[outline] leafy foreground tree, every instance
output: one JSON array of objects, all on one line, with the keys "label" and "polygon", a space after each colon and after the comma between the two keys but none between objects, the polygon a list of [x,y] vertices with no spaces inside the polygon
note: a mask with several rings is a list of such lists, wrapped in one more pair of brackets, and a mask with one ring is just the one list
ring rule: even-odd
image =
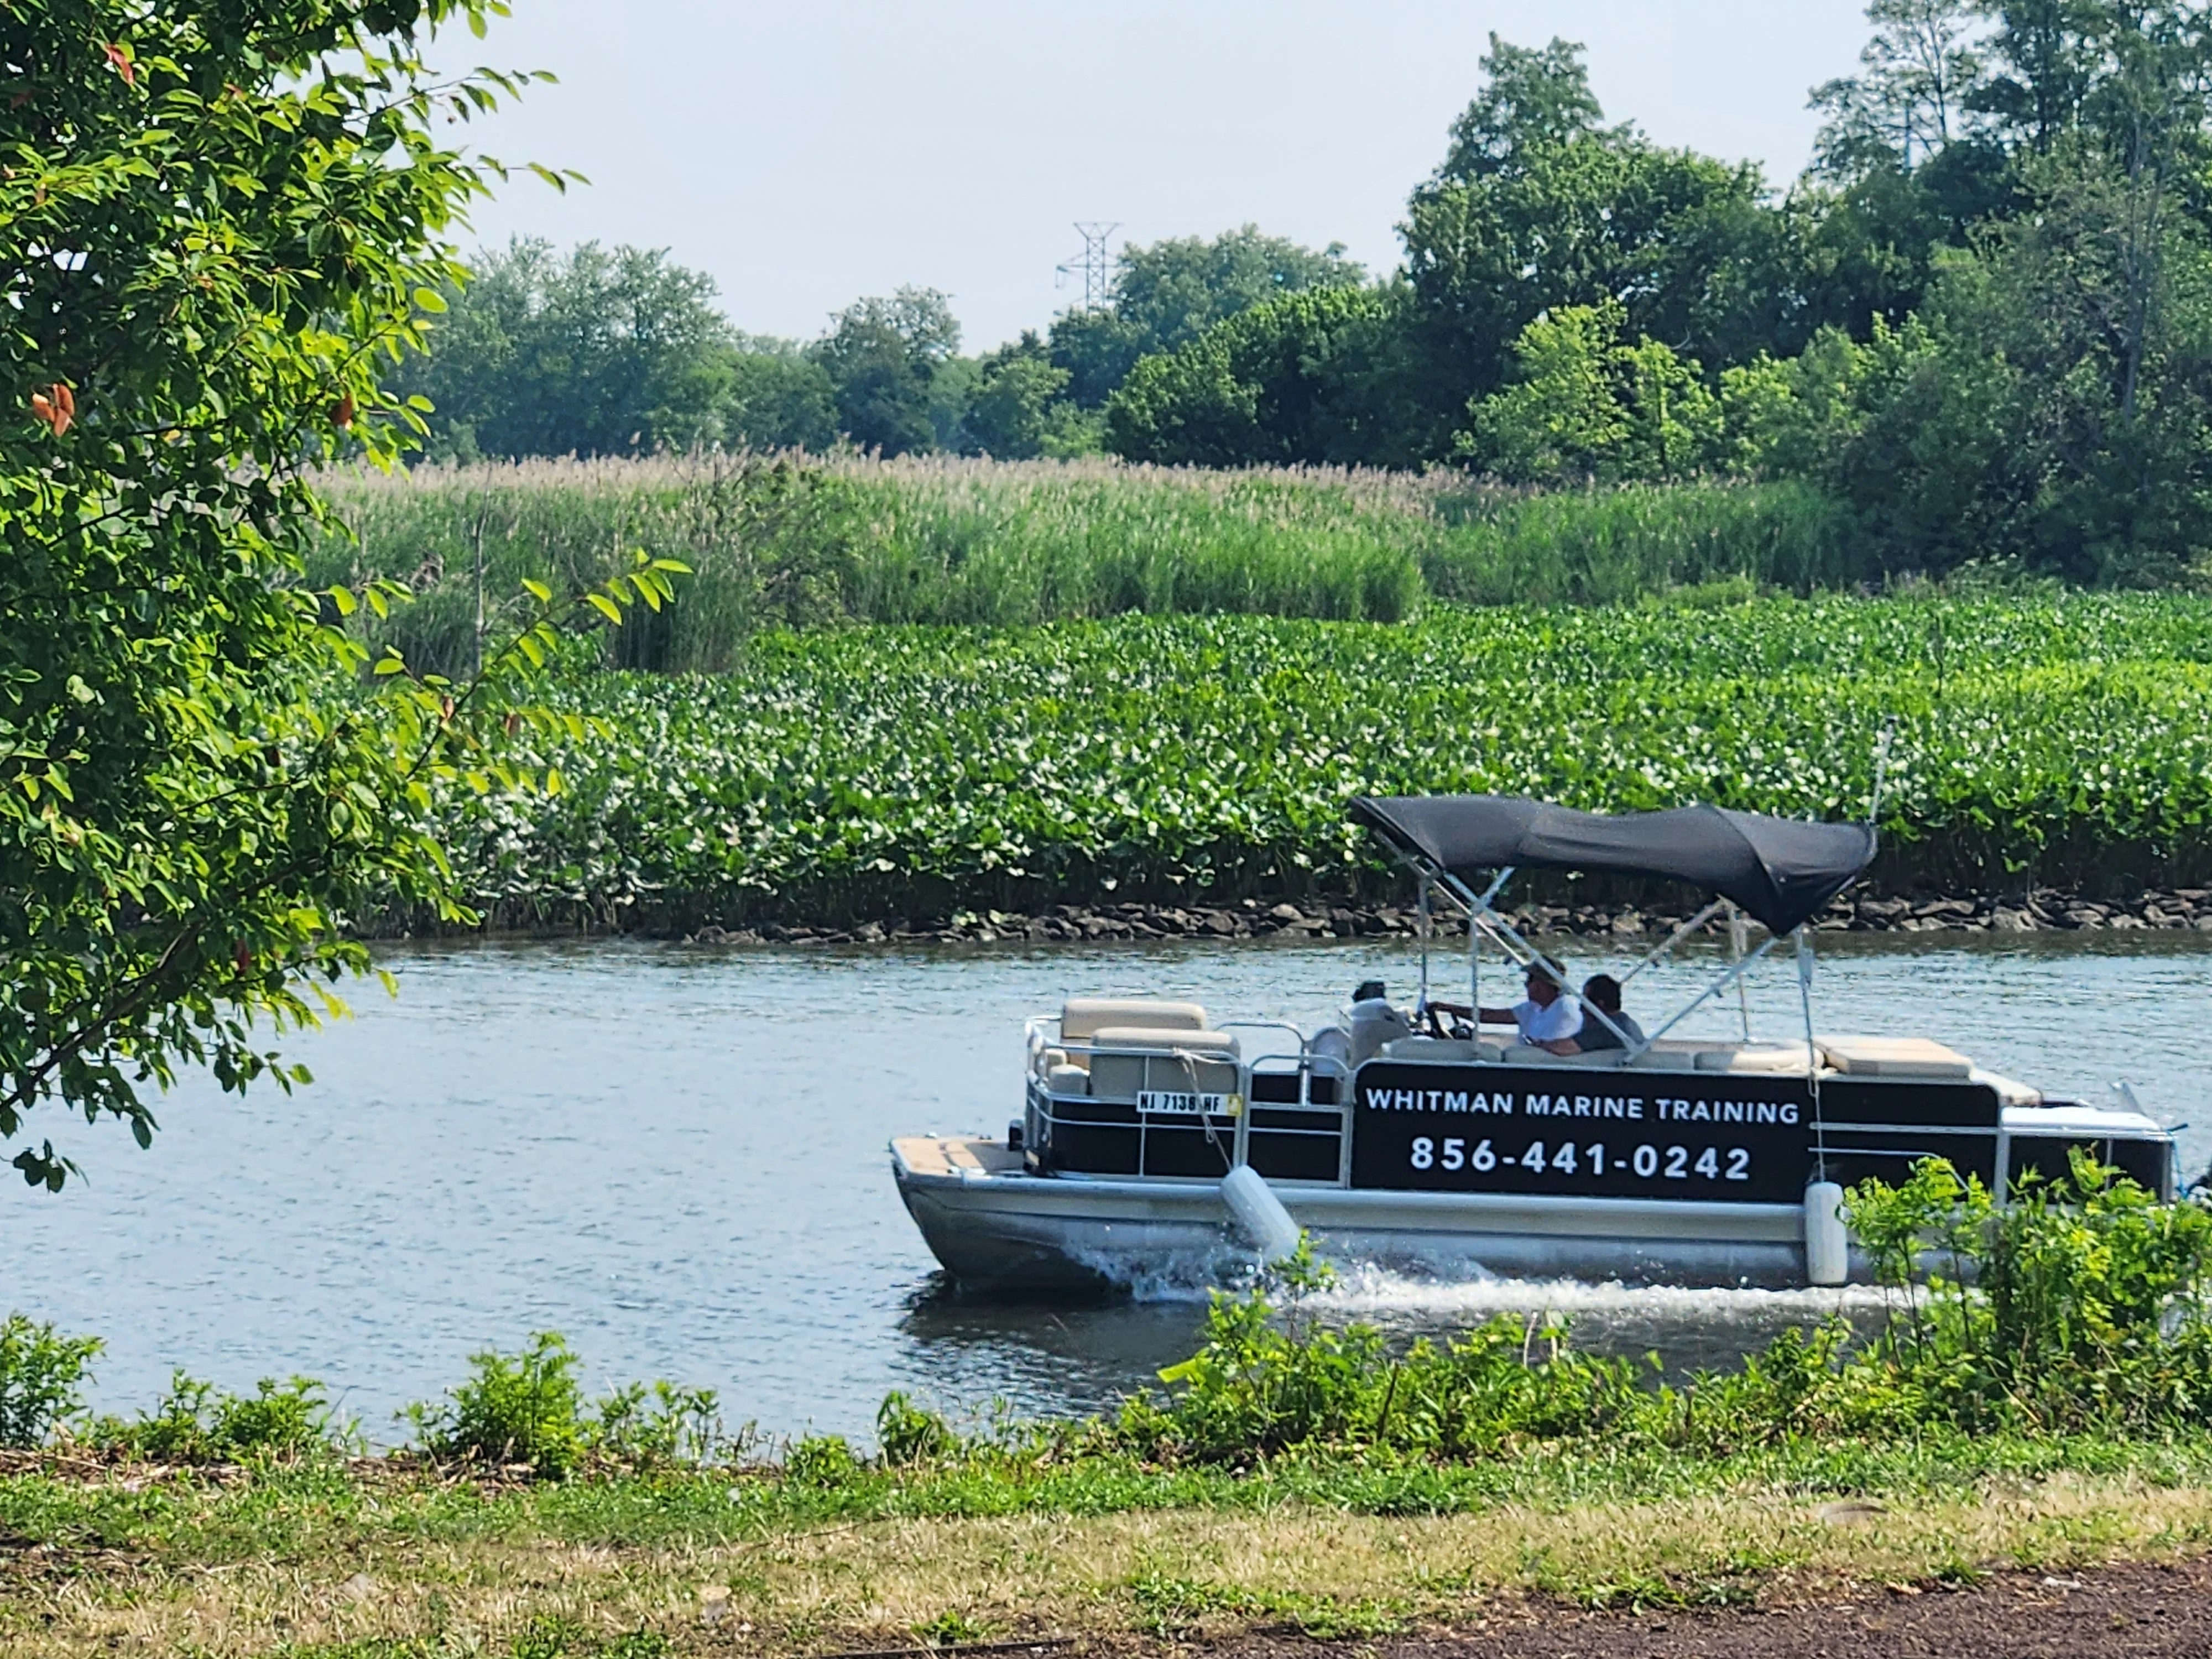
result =
[{"label": "leafy foreground tree", "polygon": [[[369,965],[340,928],[349,907],[371,892],[455,916],[441,851],[417,817],[437,771],[489,764],[470,734],[488,696],[383,670],[398,690],[374,699],[353,693],[366,653],[335,625],[355,596],[293,585],[318,509],[301,469],[347,440],[386,459],[421,422],[378,390],[380,369],[422,338],[424,315],[459,274],[443,238],[497,163],[470,161],[432,140],[432,123],[489,108],[526,79],[485,70],[441,83],[422,66],[421,50],[453,22],[481,33],[497,0],[278,0],[249,8],[191,0],[0,0],[0,247],[11,301],[0,349],[9,410],[0,422],[0,1136],[15,1139],[40,1107],[124,1120],[143,1146],[156,1126],[146,1092],[204,1063],[226,1089],[307,1077],[256,1046],[267,1031],[313,1020],[304,988]],[[72,1166],[47,1139],[12,1159],[27,1182],[58,1190]],[[553,630],[539,621],[519,649],[542,655]]]}]

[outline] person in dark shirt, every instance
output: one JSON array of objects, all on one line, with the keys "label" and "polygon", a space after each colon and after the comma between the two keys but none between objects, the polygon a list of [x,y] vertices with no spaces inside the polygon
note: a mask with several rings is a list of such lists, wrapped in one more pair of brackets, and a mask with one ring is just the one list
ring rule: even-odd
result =
[{"label": "person in dark shirt", "polygon": [[1641,1044],[1645,1039],[1638,1024],[1621,1009],[1622,988],[1618,981],[1609,975],[1601,974],[1591,976],[1583,987],[1582,1002],[1593,1013],[1583,1021],[1575,1038],[1578,1053],[1624,1048],[1624,1036],[1629,1042]]}]

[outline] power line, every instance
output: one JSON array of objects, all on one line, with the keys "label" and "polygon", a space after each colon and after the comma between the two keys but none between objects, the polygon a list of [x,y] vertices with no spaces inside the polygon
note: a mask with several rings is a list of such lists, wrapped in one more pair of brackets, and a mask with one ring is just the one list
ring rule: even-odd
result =
[{"label": "power line", "polygon": [[1119,222],[1076,222],[1075,227],[1084,240],[1084,250],[1057,266],[1055,287],[1065,287],[1070,277],[1080,274],[1085,295],[1080,307],[1087,312],[1110,302],[1115,262],[1108,245],[1111,234],[1120,228]]}]

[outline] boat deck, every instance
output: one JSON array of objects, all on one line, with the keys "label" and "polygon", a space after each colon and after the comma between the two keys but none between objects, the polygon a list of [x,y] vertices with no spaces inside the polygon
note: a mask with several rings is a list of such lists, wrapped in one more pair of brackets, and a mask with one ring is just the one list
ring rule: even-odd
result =
[{"label": "boat deck", "polygon": [[892,1142],[894,1152],[908,1170],[917,1176],[957,1176],[970,1171],[988,1175],[1008,1175],[1020,1173],[1024,1166],[1021,1152],[1011,1150],[1003,1140],[995,1141],[979,1137],[945,1137],[914,1136],[898,1138]]}]

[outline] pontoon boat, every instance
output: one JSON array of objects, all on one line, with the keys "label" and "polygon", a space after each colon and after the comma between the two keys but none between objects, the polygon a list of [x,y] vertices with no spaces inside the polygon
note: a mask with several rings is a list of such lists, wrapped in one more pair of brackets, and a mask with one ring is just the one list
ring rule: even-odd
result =
[{"label": "pontoon boat", "polygon": [[[1416,1270],[1701,1285],[1835,1285],[1865,1274],[1838,1212],[1844,1186],[1872,1176],[1896,1182],[1929,1156],[1980,1178],[2000,1200],[2027,1176],[2063,1178],[2078,1148],[2171,1200],[2176,1187],[2173,1135],[2124,1099],[2106,1108],[2053,1100],[1923,1036],[1820,1036],[1813,1020],[1810,920],[1865,870],[1876,849],[1870,825],[1793,822],[1707,806],[1608,817],[1499,796],[1359,799],[1352,815],[1415,872],[1423,921],[1420,995],[1410,1011],[1369,1001],[1321,1030],[1212,1018],[1198,1004],[1167,999],[1078,999],[1028,1022],[1024,1110],[1005,1137],[904,1137],[891,1146],[898,1190],[937,1259],[962,1285],[1013,1289],[1128,1284],[1163,1272],[1211,1273],[1250,1258],[1271,1231],[1307,1230],[1324,1255]],[[1709,926],[1724,928],[1731,955],[1700,993],[1647,1036],[1586,1006],[1620,1046],[1570,1055],[1488,1036],[1439,1011],[1431,988],[1437,903],[1465,921],[1464,986],[1480,1010],[1486,951],[1525,970],[1540,955],[1498,906],[1516,871],[1533,868],[1687,884],[1710,900],[1625,976],[1629,981]],[[1752,1041],[1743,977],[1786,941],[1794,947],[1802,1025],[1784,1042]],[[1734,990],[1744,1012],[1740,1041],[1676,1036],[1687,1017]]]}]

